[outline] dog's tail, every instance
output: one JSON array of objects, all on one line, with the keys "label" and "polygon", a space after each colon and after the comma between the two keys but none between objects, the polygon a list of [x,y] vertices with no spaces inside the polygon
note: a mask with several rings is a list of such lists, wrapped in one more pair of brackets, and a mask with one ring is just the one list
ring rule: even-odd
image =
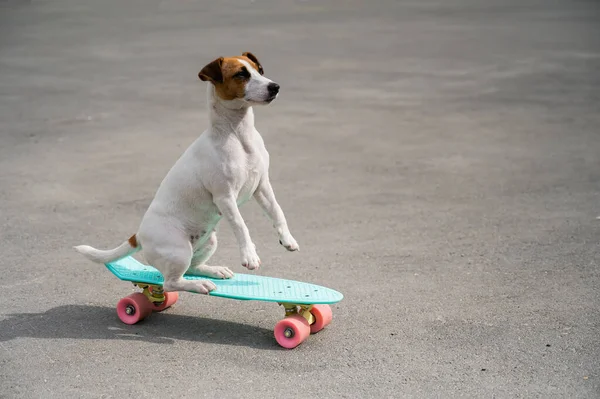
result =
[{"label": "dog's tail", "polygon": [[115,261],[130,255],[142,249],[138,242],[135,234],[116,248],[109,250],[99,250],[87,245],[83,245],[75,246],[74,249],[85,256],[92,261],[99,263],[107,263]]}]

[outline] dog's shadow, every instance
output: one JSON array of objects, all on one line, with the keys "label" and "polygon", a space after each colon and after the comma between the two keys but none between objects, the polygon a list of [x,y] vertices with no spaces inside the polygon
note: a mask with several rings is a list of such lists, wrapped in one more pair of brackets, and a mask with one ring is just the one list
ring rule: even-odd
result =
[{"label": "dog's shadow", "polygon": [[154,313],[149,317],[136,325],[126,325],[119,320],[114,308],[82,305],[68,305],[52,308],[43,313],[25,313],[9,314],[6,319],[0,321],[0,342],[23,337],[55,339],[91,339],[132,340],[163,344],[172,344],[177,340],[182,340],[238,346],[245,346],[261,349],[274,350],[279,348],[273,336],[273,331],[265,328],[228,321],[201,317],[178,315],[170,312]]}]

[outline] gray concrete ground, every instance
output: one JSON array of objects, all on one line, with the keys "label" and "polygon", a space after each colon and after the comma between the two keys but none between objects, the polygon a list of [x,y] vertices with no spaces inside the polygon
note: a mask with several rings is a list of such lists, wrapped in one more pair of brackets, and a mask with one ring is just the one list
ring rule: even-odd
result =
[{"label": "gray concrete ground", "polygon": [[[599,276],[597,262],[600,168],[600,5],[594,1],[343,1],[257,0],[210,2],[176,1],[0,1],[0,267],[3,304],[0,310],[0,398],[244,397],[249,398],[302,397],[479,397],[599,398],[600,394]],[[207,126],[205,87],[196,77],[200,68],[215,57],[254,51],[270,76],[282,84],[282,97],[269,107],[256,110],[258,126],[271,152],[274,187],[302,251],[286,254],[255,203],[242,209],[263,261],[260,274],[304,280],[339,289],[346,299],[334,307],[334,324],[292,352],[279,349],[272,337],[272,328],[281,315],[278,307],[184,294],[177,306],[134,327],[119,323],[113,305],[133,288],[72,251],[71,245],[83,243],[110,248],[134,232],[161,179],[185,147]],[[220,247],[213,263],[227,264],[242,273],[237,246],[228,226],[220,225]]]}]

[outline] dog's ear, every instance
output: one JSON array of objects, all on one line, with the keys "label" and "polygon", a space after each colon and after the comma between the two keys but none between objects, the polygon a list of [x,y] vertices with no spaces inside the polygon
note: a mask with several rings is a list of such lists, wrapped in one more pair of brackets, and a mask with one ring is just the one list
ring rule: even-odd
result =
[{"label": "dog's ear", "polygon": [[262,66],[256,57],[256,56],[249,52],[244,52],[242,55],[246,57],[256,64],[258,72],[262,75],[264,74],[264,71]]},{"label": "dog's ear", "polygon": [[223,81],[222,69],[221,69],[224,58],[220,56],[219,58],[206,65],[198,74],[199,78],[203,81],[210,81],[214,83],[222,83]]}]

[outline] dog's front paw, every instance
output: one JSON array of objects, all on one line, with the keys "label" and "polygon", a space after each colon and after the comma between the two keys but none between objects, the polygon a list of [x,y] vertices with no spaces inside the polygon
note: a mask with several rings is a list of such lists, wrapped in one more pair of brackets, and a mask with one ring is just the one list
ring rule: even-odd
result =
[{"label": "dog's front paw", "polygon": [[298,244],[291,234],[291,233],[287,232],[287,233],[282,234],[279,241],[281,245],[285,247],[288,251],[297,251],[299,250],[299,246]]},{"label": "dog's front paw", "polygon": [[242,252],[241,256],[241,260],[242,266],[250,270],[255,270],[259,268],[261,263],[260,259],[253,244],[252,244],[247,248],[245,248]]}]

